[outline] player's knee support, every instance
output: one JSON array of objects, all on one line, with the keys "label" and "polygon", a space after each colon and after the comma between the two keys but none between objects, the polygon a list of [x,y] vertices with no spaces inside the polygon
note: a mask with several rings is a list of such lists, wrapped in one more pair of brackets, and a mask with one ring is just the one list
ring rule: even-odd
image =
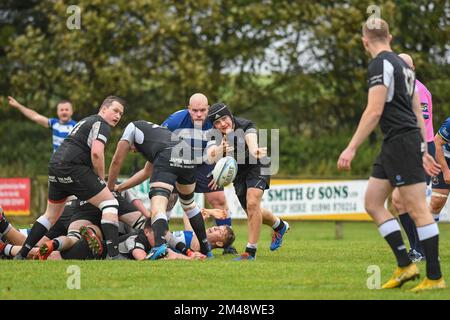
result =
[{"label": "player's knee support", "polygon": [[163,220],[167,222],[168,220],[166,213],[162,212],[160,212],[158,213],[151,218],[151,222],[152,226],[157,220]]},{"label": "player's knee support", "polygon": [[448,198],[448,195],[443,194],[433,191],[432,194],[433,197],[442,198]]},{"label": "player's knee support", "polygon": [[167,198],[168,199],[169,199],[171,192],[169,189],[161,187],[150,187],[149,197],[150,199],[155,196],[162,196]]},{"label": "player's knee support", "polygon": [[69,230],[67,234],[67,237],[74,238],[78,239],[79,240],[81,239],[81,235],[79,231],[80,230]]},{"label": "player's knee support", "polygon": [[118,215],[119,204],[117,199],[114,199],[110,200],[106,200],[102,202],[99,204],[99,208],[102,212],[102,214],[106,214],[105,213]]},{"label": "player's knee support", "polygon": [[181,207],[185,210],[187,210],[195,207],[196,205],[194,196],[194,192],[191,193],[186,195],[182,194],[179,194],[179,198]]}]

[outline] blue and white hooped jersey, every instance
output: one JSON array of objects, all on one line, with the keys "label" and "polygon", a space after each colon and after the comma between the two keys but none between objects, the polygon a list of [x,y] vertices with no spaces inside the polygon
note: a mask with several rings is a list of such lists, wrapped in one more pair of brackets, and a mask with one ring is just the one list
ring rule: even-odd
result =
[{"label": "blue and white hooped jersey", "polygon": [[208,134],[213,127],[212,123],[208,120],[205,121],[202,127],[195,127],[191,117],[187,109],[183,109],[174,113],[167,118],[160,126],[165,127],[172,132],[177,134],[178,138],[183,140],[190,144],[196,154],[196,158],[201,155],[203,155],[203,152],[207,145],[208,139]]},{"label": "blue and white hooped jersey", "polygon": [[189,247],[190,249],[193,236],[193,231],[189,231],[183,230],[185,231],[176,231],[172,232],[172,234],[175,239],[175,243],[177,243],[181,242],[185,244],[188,249]]},{"label": "blue and white hooped jersey", "polygon": [[441,126],[438,131],[439,136],[447,143],[443,145],[444,154],[446,158],[450,158],[450,117],[446,119]]},{"label": "blue and white hooped jersey", "polygon": [[55,152],[69,134],[73,128],[77,123],[76,121],[72,120],[69,121],[65,123],[60,123],[59,119],[57,118],[49,118],[48,122],[49,126],[49,127],[52,131],[53,148],[53,152]]}]

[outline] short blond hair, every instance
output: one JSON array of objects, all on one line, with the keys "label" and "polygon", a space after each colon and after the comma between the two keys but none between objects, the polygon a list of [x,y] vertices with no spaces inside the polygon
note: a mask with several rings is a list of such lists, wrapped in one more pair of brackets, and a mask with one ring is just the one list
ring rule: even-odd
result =
[{"label": "short blond hair", "polygon": [[385,42],[389,41],[390,32],[389,31],[389,26],[387,22],[380,18],[369,18],[364,24],[362,30],[363,36],[367,38],[371,41]]}]

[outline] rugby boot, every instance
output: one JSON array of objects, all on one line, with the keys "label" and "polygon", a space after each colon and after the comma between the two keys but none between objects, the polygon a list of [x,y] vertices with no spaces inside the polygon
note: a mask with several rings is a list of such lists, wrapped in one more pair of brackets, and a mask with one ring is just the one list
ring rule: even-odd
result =
[{"label": "rugby boot", "polygon": [[383,285],[382,289],[400,288],[405,282],[412,280],[414,280],[420,277],[419,271],[417,267],[414,263],[411,263],[411,264],[405,267],[397,267],[394,272],[390,280]]}]

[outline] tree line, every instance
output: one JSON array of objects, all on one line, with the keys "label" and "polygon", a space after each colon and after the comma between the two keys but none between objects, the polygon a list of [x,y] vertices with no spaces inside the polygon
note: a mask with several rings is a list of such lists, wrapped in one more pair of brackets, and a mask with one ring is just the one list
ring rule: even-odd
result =
[{"label": "tree line", "polygon": [[[113,93],[127,100],[129,107],[119,127],[123,129],[129,120],[144,119],[157,123],[163,121],[169,114],[186,106],[189,96],[196,92],[204,92],[212,102],[225,101],[237,115],[254,120],[260,128],[280,128],[280,176],[337,176],[336,159],[351,135],[365,107],[367,93],[366,72],[369,59],[361,44],[361,25],[374,11],[369,1],[344,0],[330,1],[254,0],[186,0],[182,1],[156,0],[80,0],[76,3],[80,14],[80,28],[68,28],[68,22],[78,12],[68,11],[71,1],[44,1],[4,0],[0,5],[0,89],[2,99],[0,103],[0,135],[3,139],[0,148],[0,176],[46,174],[47,162],[51,154],[51,134],[24,119],[22,115],[7,104],[6,95],[12,95],[24,104],[47,116],[55,115],[57,100],[68,99],[73,102],[77,121],[95,112],[103,98]],[[377,2],[380,15],[390,24],[394,51],[408,53],[414,58],[417,76],[433,94],[435,130],[450,113],[449,20],[450,5],[448,0],[424,1],[395,0]],[[370,172],[370,165],[379,147],[381,136],[378,130],[361,149],[351,175],[364,176]],[[143,162],[131,159],[127,166],[128,172]],[[112,141],[115,142],[121,130],[115,129]],[[108,150],[109,160],[114,148],[110,146]]]}]

